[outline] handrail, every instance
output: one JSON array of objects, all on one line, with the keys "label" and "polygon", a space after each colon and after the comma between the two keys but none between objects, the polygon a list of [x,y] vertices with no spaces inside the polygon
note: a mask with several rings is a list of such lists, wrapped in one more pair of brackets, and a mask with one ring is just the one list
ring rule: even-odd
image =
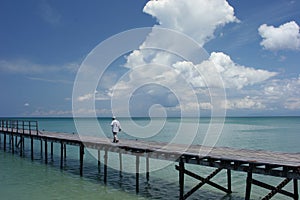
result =
[{"label": "handrail", "polygon": [[24,120],[15,120],[7,119],[3,119],[1,120],[0,121],[0,131],[13,132],[25,134],[26,133],[30,135],[35,132],[37,136],[39,132],[38,129],[38,121]]}]

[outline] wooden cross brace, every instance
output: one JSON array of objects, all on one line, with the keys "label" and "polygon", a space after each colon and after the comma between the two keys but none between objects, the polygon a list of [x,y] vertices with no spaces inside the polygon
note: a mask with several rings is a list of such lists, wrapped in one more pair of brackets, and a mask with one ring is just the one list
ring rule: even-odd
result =
[{"label": "wooden cross brace", "polygon": [[[182,167],[176,165],[175,167],[179,172],[181,174],[185,174],[196,179],[201,181],[200,183],[193,187],[190,191],[185,194],[183,194],[183,192],[184,191],[180,191],[181,195],[180,194],[180,199],[186,199],[195,192],[203,186],[203,185],[208,184],[214,187],[227,193],[232,193],[230,184],[232,183],[228,182],[228,189],[218,184],[211,181],[210,180],[222,170],[222,168],[218,168],[205,178],[201,177],[201,176],[194,173],[185,169],[184,170],[184,166],[180,166]],[[183,189],[184,180],[180,181],[180,186],[181,190],[184,190]],[[228,174],[230,174],[229,172]]]},{"label": "wooden cross brace", "polygon": [[262,200],[268,200],[278,193],[279,193],[297,200],[299,199],[297,178],[293,180],[294,184],[294,193],[289,192],[282,189],[293,179],[287,178],[285,179],[277,186],[276,187],[260,181],[256,180],[252,178],[252,173],[250,170],[248,173],[246,191],[246,195],[245,200],[249,200],[250,198],[251,188],[251,184],[253,184],[263,188],[271,190]]}]

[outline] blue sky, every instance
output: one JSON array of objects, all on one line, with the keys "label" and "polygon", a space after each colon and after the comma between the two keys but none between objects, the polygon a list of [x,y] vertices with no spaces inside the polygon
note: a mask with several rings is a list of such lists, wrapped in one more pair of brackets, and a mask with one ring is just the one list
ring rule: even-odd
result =
[{"label": "blue sky", "polygon": [[[197,41],[208,53],[209,59],[207,63],[193,63],[193,67],[204,73],[209,72],[208,68],[211,61],[216,66],[217,72],[211,71],[207,75],[208,79],[214,83],[213,73],[218,73],[223,81],[226,94],[226,101],[223,105],[228,116],[283,115],[300,115],[300,70],[299,66],[300,48],[300,0],[290,0],[241,1],[235,0],[192,0],[188,1],[170,0],[147,1],[139,0],[91,0],[87,1],[69,0],[26,0],[1,0],[0,5],[0,86],[1,94],[0,117],[13,116],[72,116],[72,101],[95,100],[97,116],[112,116],[111,102],[113,86],[117,84],[130,85],[118,80],[125,73],[131,70],[138,59],[147,58],[148,54],[138,48],[139,56],[132,53],[115,61],[107,71],[107,77],[103,78],[94,94],[85,94],[80,98],[72,99],[73,85],[79,68],[87,56],[99,43],[116,34],[130,29],[153,26],[171,29],[181,32]],[[161,105],[151,111],[160,113],[162,108],[171,116],[180,114],[180,106],[194,110],[193,102],[183,101],[184,105],[180,105],[176,95],[167,88],[156,85],[147,85],[136,90],[129,105],[132,115],[139,116],[147,115],[152,105]],[[203,114],[209,114],[211,107],[208,96],[203,98],[206,90],[200,77],[190,77],[186,74],[189,67],[188,63],[158,60],[162,54],[156,53],[153,57],[157,60],[173,67],[176,72],[189,80],[199,99],[198,106]],[[160,75],[166,76],[166,71],[159,72],[159,68],[155,70],[145,70],[146,75],[152,77]],[[115,108],[116,115],[121,111]]]}]

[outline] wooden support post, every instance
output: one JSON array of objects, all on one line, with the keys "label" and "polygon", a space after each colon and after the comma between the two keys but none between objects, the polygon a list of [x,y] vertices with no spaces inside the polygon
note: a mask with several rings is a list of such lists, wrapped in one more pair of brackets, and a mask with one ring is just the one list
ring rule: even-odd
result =
[{"label": "wooden support post", "polygon": [[182,158],[180,158],[179,165],[179,184],[180,190],[179,199],[182,200],[184,199],[184,168],[185,170],[184,165],[184,163]]},{"label": "wooden support post", "polygon": [[11,140],[12,135],[11,134],[13,133],[9,134],[9,144],[11,147],[12,142],[11,144],[12,138]]},{"label": "wooden support post", "polygon": [[64,144],[64,160],[66,160],[66,144]]},{"label": "wooden support post", "polygon": [[51,150],[51,160],[53,160],[53,142],[51,142],[51,147],[50,145],[51,149],[50,152]]},{"label": "wooden support post", "polygon": [[138,155],[136,155],[136,193],[139,193],[139,171],[140,159]]},{"label": "wooden support post", "polygon": [[6,119],[6,131],[8,131],[8,121]]},{"label": "wooden support post", "polygon": [[31,160],[34,160],[34,153],[33,148],[34,144],[33,146],[34,143],[32,135],[31,138]]},{"label": "wooden support post", "polygon": [[245,200],[250,200],[251,191],[252,181],[252,167],[250,167],[248,172],[247,173],[246,188]]},{"label": "wooden support post", "polygon": [[60,164],[61,170],[63,167],[63,149],[64,145],[62,141],[61,143],[61,159]]},{"label": "wooden support post", "polygon": [[43,142],[41,138],[40,143],[40,150],[41,158],[43,158]]},{"label": "wooden support post", "polygon": [[24,137],[20,136],[20,142],[19,140],[20,146],[20,156],[24,155],[23,154],[23,138]]},{"label": "wooden support post", "polygon": [[122,176],[122,154],[123,153],[119,152],[119,161],[120,169],[119,174],[121,178]]},{"label": "wooden support post", "polygon": [[29,130],[29,134],[31,135],[31,121],[27,122],[29,123],[29,128],[28,126]]},{"label": "wooden support post", "polygon": [[12,152],[14,155],[14,137],[12,133],[11,138],[11,144]]},{"label": "wooden support post", "polygon": [[6,133],[4,133],[4,153],[6,150]]},{"label": "wooden support post", "polygon": [[25,137],[22,137],[22,142],[23,154],[25,151]]},{"label": "wooden support post", "polygon": [[104,162],[104,182],[106,185],[107,181],[107,171],[108,157],[108,153],[107,149],[105,149]]},{"label": "wooden support post", "polygon": [[47,139],[45,139],[45,162],[47,165],[48,161],[48,150]]},{"label": "wooden support post", "polygon": [[147,154],[146,157],[146,180],[149,181],[149,154]]},{"label": "wooden support post", "polygon": [[23,128],[25,128],[24,125],[24,121],[22,121],[22,133],[24,134],[25,129]]},{"label": "wooden support post", "polygon": [[99,173],[101,169],[101,164],[100,160],[101,156],[100,158],[101,154],[99,148],[98,150],[98,169]]},{"label": "wooden support post", "polygon": [[227,185],[228,193],[232,193],[231,184],[231,170],[229,169],[227,169]]},{"label": "wooden support post", "polygon": [[297,179],[293,179],[294,193],[294,200],[298,200],[299,199],[298,186],[298,180]]},{"label": "wooden support post", "polygon": [[80,176],[83,176],[83,165],[84,151],[84,146],[82,143],[80,146]]},{"label": "wooden support post", "polygon": [[39,134],[38,127],[38,122],[36,121],[35,125],[36,123],[36,134],[38,135]]}]

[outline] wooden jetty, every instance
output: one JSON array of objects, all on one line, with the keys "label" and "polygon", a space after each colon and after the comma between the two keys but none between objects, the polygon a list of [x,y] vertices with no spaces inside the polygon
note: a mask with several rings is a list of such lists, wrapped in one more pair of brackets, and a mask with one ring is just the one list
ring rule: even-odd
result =
[{"label": "wooden jetty", "polygon": [[[198,145],[192,145],[187,149],[184,145],[176,144],[168,144],[164,143],[127,140],[123,140],[119,143],[112,143],[109,139],[96,137],[84,136],[78,136],[77,134],[48,132],[38,130],[38,121],[10,120],[0,120],[0,142],[3,141],[3,150],[5,151],[9,148],[14,153],[16,147],[21,155],[23,155],[24,149],[24,138],[29,138],[30,142],[31,155],[31,159],[34,160],[34,140],[41,141],[41,152],[43,152],[43,144],[44,142],[45,163],[48,163],[48,145],[50,142],[50,151],[53,156],[53,143],[59,143],[61,156],[60,165],[63,167],[66,145],[72,145],[79,146],[79,155],[80,175],[83,176],[83,161],[85,148],[89,148],[98,150],[98,166],[100,163],[100,151],[104,151],[104,182],[107,183],[108,152],[114,152],[119,153],[120,159],[120,170],[122,169],[121,154],[129,154],[136,157],[136,192],[139,192],[140,157],[146,157],[146,177],[149,181],[149,159],[157,159],[175,161],[179,164],[174,167],[179,173],[179,199],[186,199],[201,187],[206,184],[228,193],[232,193],[231,184],[231,170],[239,171],[247,173],[246,184],[245,199],[249,200],[251,195],[251,186],[255,185],[271,191],[262,199],[271,199],[275,194],[279,193],[297,200],[299,199],[298,186],[298,181],[300,178],[300,153],[285,153],[255,150],[236,149],[223,147],[206,147]],[[195,173],[190,171],[185,168],[186,164],[202,165],[217,168],[205,178]],[[253,178],[251,174],[258,174],[284,178],[279,185],[275,186],[262,182]],[[210,180],[222,170],[227,170],[227,186],[225,187]],[[197,185],[187,192],[184,191],[185,175],[192,177],[200,181]],[[293,183],[293,192],[287,191],[283,189],[291,180]],[[6,142],[9,137],[9,143]]]}]

